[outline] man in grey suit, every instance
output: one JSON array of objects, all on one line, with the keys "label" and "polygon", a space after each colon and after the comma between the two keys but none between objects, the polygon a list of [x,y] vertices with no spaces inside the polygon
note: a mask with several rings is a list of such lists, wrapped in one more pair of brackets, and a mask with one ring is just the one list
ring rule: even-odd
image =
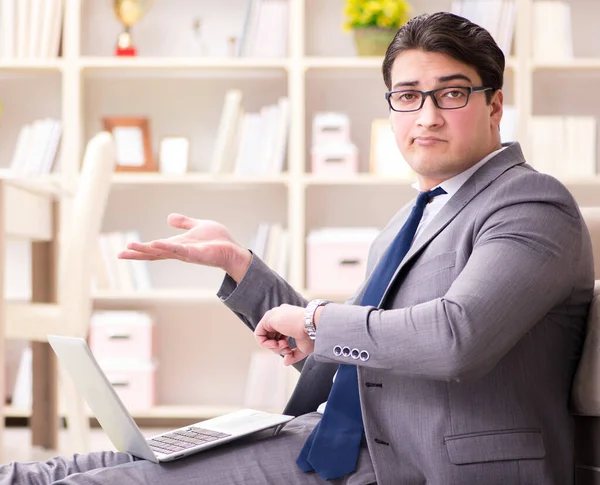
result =
[{"label": "man in grey suit", "polygon": [[[304,449],[317,446],[310,434],[339,410],[331,383],[340,364],[334,391],[345,367],[353,369],[361,424],[356,458],[333,457],[351,463],[351,471],[330,483],[395,485],[506,484],[573,485],[573,422],[568,409],[571,381],[581,351],[586,316],[593,292],[593,269],[590,238],[574,199],[558,181],[527,166],[518,143],[502,145],[498,131],[502,113],[504,56],[487,31],[459,17],[442,13],[417,17],[399,31],[388,50],[383,66],[391,124],[400,150],[418,176],[420,208],[402,207],[370,248],[367,281],[348,303],[308,302],[260,260],[233,240],[225,226],[172,214],[169,223],[188,232],[172,238],[128,246],[121,258],[154,260],[168,258],[223,268],[227,274],[218,296],[254,332],[258,343],[284,356],[284,364],[302,367],[301,377],[285,412],[297,416],[275,438],[262,434],[167,465],[138,461],[123,453],[97,453],[40,464],[13,463],[0,468],[0,483],[42,483],[79,484],[120,483],[235,484],[327,483],[311,467],[302,456]],[[410,224],[413,228],[399,264],[388,264],[391,249]],[[390,274],[374,304],[363,304],[383,270]],[[345,434],[337,442],[344,447]]]}]

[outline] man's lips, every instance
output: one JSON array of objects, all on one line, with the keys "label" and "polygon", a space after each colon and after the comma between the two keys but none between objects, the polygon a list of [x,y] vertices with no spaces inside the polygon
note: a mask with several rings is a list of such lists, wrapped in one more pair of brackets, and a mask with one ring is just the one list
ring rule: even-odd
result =
[{"label": "man's lips", "polygon": [[415,138],[414,137],[413,143],[420,145],[432,145],[441,142],[446,141],[442,139],[437,137],[431,136],[420,136]]}]

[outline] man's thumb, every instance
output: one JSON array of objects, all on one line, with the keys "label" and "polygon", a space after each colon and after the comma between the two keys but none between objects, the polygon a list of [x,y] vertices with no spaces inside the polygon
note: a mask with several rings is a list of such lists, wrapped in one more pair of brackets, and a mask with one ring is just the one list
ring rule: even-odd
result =
[{"label": "man's thumb", "polygon": [[168,216],[168,222],[172,227],[188,230],[193,228],[196,224],[193,219],[181,214],[173,213]]}]

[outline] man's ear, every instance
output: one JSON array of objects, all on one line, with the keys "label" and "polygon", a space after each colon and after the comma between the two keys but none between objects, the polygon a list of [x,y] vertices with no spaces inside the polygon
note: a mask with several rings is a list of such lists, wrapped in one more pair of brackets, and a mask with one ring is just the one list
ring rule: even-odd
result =
[{"label": "man's ear", "polygon": [[503,114],[503,93],[501,90],[497,90],[493,95],[490,101],[489,108],[490,106],[490,116],[492,124],[499,126],[499,124]]}]

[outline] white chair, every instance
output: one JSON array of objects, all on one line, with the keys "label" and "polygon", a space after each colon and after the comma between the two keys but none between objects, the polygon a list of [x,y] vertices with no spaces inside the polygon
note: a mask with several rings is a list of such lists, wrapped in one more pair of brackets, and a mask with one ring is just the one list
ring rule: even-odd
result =
[{"label": "white chair", "polygon": [[[107,132],[99,132],[87,144],[74,198],[65,202],[69,216],[61,228],[61,233],[58,263],[58,287],[57,304],[36,305],[38,311],[30,312],[25,306],[8,311],[6,337],[41,342],[47,346],[47,334],[52,333],[69,336],[86,337],[93,305],[91,291],[92,259],[96,249],[109,192],[115,164],[115,149],[112,135]],[[69,446],[78,452],[89,451],[89,422],[84,403],[69,378],[59,371],[60,380],[69,434]],[[56,378],[51,369],[45,377],[51,380]],[[34,364],[34,386],[36,380]]]}]

